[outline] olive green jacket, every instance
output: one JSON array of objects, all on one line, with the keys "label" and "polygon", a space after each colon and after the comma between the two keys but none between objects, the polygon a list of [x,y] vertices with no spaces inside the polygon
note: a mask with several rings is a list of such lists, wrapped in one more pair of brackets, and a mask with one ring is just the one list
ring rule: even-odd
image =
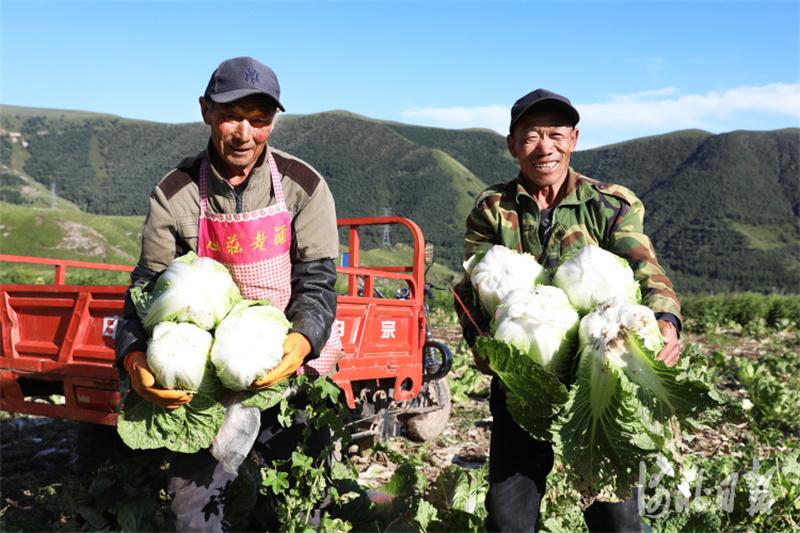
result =
[{"label": "olive green jacket", "polygon": [[[290,252],[292,266],[291,281],[292,294],[285,312],[292,325],[292,330],[304,334],[311,342],[312,352],[305,361],[317,357],[329,336],[336,311],[336,294],[334,289],[336,278],[335,260],[338,255],[338,234],[334,199],[328,185],[320,174],[306,162],[285,152],[268,147],[275,161],[287,208],[292,218],[292,240]],[[222,166],[210,143],[207,150],[184,160],[156,184],[150,197],[149,207],[142,232],[140,259],[131,276],[131,287],[144,285],[165,270],[173,259],[190,251],[197,251],[199,213],[200,209],[199,178],[201,162],[209,161],[208,186],[209,210],[214,213],[238,213],[252,211],[275,204],[276,200],[272,185],[271,170],[263,153],[252,170],[245,185],[238,191],[216,170]],[[120,373],[124,373],[121,361],[128,352],[146,350],[147,337],[129,295],[126,291],[124,311],[117,328],[115,345]]]},{"label": "olive green jacket", "polygon": [[[623,186],[603,183],[580,174],[570,168],[566,184],[566,196],[553,208],[550,234],[545,244],[539,241],[540,212],[536,203],[517,178],[508,182],[491,186],[478,196],[475,206],[467,218],[464,242],[464,256],[466,260],[474,254],[497,243],[518,251],[532,254],[545,268],[554,269],[566,258],[588,244],[597,245],[622,257],[628,261],[641,288],[643,304],[651,308],[657,315],[673,314],[679,328],[682,321],[680,303],[671,282],[658,262],[651,242],[643,229],[644,206],[634,193]],[[465,276],[455,290],[481,328],[485,331],[490,321],[477,304],[477,298]],[[455,303],[467,340],[471,345],[475,331],[460,305]]]}]

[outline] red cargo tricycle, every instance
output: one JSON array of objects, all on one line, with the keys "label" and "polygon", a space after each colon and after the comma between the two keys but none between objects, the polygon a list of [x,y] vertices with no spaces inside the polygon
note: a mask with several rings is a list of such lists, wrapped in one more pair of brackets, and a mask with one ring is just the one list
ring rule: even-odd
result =
[{"label": "red cargo tricycle", "polygon": [[[345,354],[333,379],[341,389],[347,406],[354,412],[353,436],[380,439],[403,432],[417,440],[427,440],[439,434],[449,419],[450,397],[446,376],[453,360],[448,346],[432,339],[427,314],[425,272],[425,244],[421,230],[413,221],[400,217],[341,218],[337,223],[347,237],[347,265],[337,267],[341,286],[332,333],[341,336]],[[51,266],[56,270],[51,284],[0,284],[0,410],[111,425],[116,423],[116,409],[120,398],[118,377],[114,365],[114,335],[118,317],[122,314],[125,285],[67,285],[67,268],[130,272],[132,266],[6,255],[0,254],[0,262]],[[411,265],[362,266],[361,240],[364,228],[388,225],[400,225],[409,232],[411,244]],[[398,287],[391,297],[383,297],[383,287]]]}]

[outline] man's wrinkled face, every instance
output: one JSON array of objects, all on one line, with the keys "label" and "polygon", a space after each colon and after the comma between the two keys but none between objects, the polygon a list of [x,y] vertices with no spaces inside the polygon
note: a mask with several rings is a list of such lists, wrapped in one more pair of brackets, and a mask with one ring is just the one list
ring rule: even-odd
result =
[{"label": "man's wrinkled face", "polygon": [[204,120],[211,128],[211,142],[226,168],[228,175],[234,175],[248,172],[255,164],[267,144],[274,125],[277,109],[265,101],[263,97],[255,96],[244,98],[228,104],[212,103],[201,98],[201,108]]},{"label": "man's wrinkled face", "polygon": [[570,124],[568,118],[557,111],[535,111],[523,117],[515,124],[512,133],[506,138],[509,150],[518,161],[521,173],[531,185],[541,188],[557,185],[564,179],[567,173],[571,154],[577,143],[579,131]]}]

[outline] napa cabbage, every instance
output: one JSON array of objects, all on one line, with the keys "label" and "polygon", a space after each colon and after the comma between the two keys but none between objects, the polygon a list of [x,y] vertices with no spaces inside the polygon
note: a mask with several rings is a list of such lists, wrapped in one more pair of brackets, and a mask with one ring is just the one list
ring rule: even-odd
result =
[{"label": "napa cabbage", "polygon": [[476,342],[478,353],[488,361],[490,367],[502,382],[506,393],[506,405],[515,422],[535,438],[541,440],[548,440],[552,439],[551,428],[568,399],[568,393],[566,387],[558,377],[515,346],[501,340],[489,337],[479,337]]},{"label": "napa cabbage", "polygon": [[[175,409],[165,409],[143,399],[125,384],[126,376],[122,376],[123,398],[116,428],[123,441],[132,449],[166,448],[180,453],[192,453],[208,448],[226,457],[226,465],[230,455],[247,456],[250,445],[241,444],[240,434],[256,435],[260,421],[258,412],[243,421],[231,414],[264,410],[284,401],[297,392],[296,379],[286,380],[261,391],[247,390],[251,383],[276,365],[283,356],[282,344],[290,325],[281,311],[265,302],[244,300],[226,268],[218,262],[190,253],[173,261],[157,281],[131,290],[131,297],[148,334],[148,364],[160,386],[192,391],[192,401]],[[287,404],[285,409],[288,414],[294,409]]]},{"label": "napa cabbage", "polygon": [[283,344],[291,324],[280,310],[264,301],[241,300],[215,329],[214,340],[211,350],[211,359],[220,380],[226,388],[234,390],[246,390],[257,379],[262,378],[279,363],[283,356]]},{"label": "napa cabbage", "polygon": [[657,454],[671,455],[669,447],[673,433],[667,421],[675,415],[680,419],[695,416],[716,403],[717,398],[708,385],[688,372],[689,358],[684,356],[674,368],[656,358],[664,343],[652,310],[637,304],[607,304],[584,316],[579,327],[579,357],[575,383],[571,391],[559,433],[564,461],[577,488],[591,494],[605,494],[624,498],[637,479],[640,460],[652,459]]},{"label": "napa cabbage", "polygon": [[130,295],[145,328],[149,333],[160,322],[168,321],[192,323],[205,330],[212,330],[241,298],[239,289],[225,266],[211,258],[197,256],[194,252],[190,252],[173,260],[165,271],[153,283],[131,289]]},{"label": "napa cabbage", "polygon": [[155,326],[147,347],[147,363],[161,387],[169,389],[181,389],[189,391],[195,391],[199,388],[209,362],[209,355],[213,339],[210,333],[190,323],[163,322]]},{"label": "napa cabbage", "polygon": [[676,422],[694,418],[723,399],[709,384],[709,378],[698,371],[687,350],[673,368],[656,358],[665,345],[654,312],[640,303],[640,289],[626,260],[595,246],[587,246],[559,266],[553,277],[552,286],[538,286],[546,277],[540,274],[522,274],[516,265],[523,255],[495,246],[482,255],[475,256],[464,265],[483,307],[492,313],[491,337],[478,337],[475,347],[503,384],[507,407],[514,421],[536,439],[551,440],[574,487],[582,492],[589,502],[598,496],[611,501],[627,497],[638,480],[640,461],[651,464],[660,456],[674,461]]},{"label": "napa cabbage", "polygon": [[606,303],[640,303],[640,289],[632,270],[625,259],[595,245],[587,245],[557,267],[552,280],[552,284],[562,289],[567,295],[570,301],[580,314],[584,315],[599,305]]},{"label": "napa cabbage", "polygon": [[504,341],[518,348],[532,360],[558,376],[563,382],[568,383],[572,380],[573,366],[578,339],[577,335],[580,318],[577,312],[571,305],[564,291],[554,286],[539,286],[534,288],[516,289],[508,294],[497,308],[492,326],[494,338]]},{"label": "napa cabbage", "polygon": [[501,245],[495,245],[485,251],[472,257],[464,263],[464,269],[467,274],[483,308],[490,316],[494,316],[497,307],[505,296],[513,290],[521,288],[530,288],[546,282],[548,278],[548,274],[532,255],[515,251]]},{"label": "napa cabbage", "polygon": [[147,449],[166,448],[172,451],[183,453],[192,453],[208,448],[222,425],[225,415],[225,407],[221,401],[223,390],[213,372],[207,371],[196,391],[192,392],[192,401],[175,409],[166,409],[142,398],[133,390],[129,391],[123,400],[117,422],[117,431],[123,441],[132,449]]}]

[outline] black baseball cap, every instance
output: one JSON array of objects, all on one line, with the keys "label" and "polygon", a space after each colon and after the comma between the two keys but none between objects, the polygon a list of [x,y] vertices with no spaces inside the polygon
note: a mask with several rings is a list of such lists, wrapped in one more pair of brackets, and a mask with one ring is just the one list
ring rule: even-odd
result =
[{"label": "black baseball cap", "polygon": [[286,110],[280,102],[280,86],[274,71],[252,57],[236,57],[222,62],[212,74],[203,97],[217,103],[228,103],[255,94],[262,94],[271,98],[282,112]]},{"label": "black baseball cap", "polygon": [[561,95],[545,89],[539,88],[518,99],[511,108],[511,119],[508,131],[512,131],[515,124],[527,113],[537,107],[550,108],[558,109],[566,114],[570,121],[573,127],[579,122],[580,118],[578,111],[572,105],[569,99]]}]

